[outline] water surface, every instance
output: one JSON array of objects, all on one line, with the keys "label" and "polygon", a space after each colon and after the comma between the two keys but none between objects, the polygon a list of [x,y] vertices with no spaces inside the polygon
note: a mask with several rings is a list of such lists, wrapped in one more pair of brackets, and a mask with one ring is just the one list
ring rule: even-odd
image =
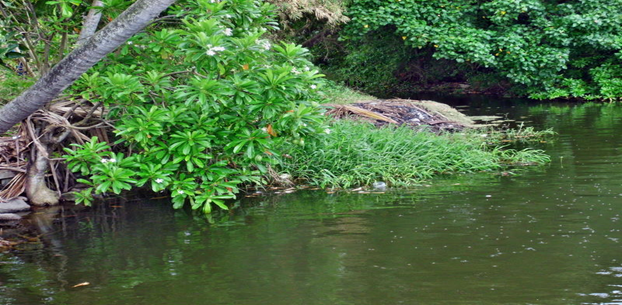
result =
[{"label": "water surface", "polygon": [[[322,191],[309,191],[245,200],[234,213],[216,220],[216,225],[207,225],[206,220],[183,211],[174,211],[162,200],[112,202],[84,212],[70,207],[60,209],[54,221],[43,212],[31,220],[50,233],[45,235],[45,247],[0,254],[0,304],[599,304],[622,304],[622,258],[620,214],[622,210],[622,108],[614,104],[578,106],[560,105],[533,106],[526,102],[505,102],[499,107],[489,101],[469,101],[468,112],[479,114],[500,114],[539,128],[552,128],[560,134],[555,141],[534,144],[550,153],[553,163],[509,176],[485,174],[467,175],[435,180],[424,186],[380,194],[326,193]],[[89,285],[72,287],[86,281]]]}]

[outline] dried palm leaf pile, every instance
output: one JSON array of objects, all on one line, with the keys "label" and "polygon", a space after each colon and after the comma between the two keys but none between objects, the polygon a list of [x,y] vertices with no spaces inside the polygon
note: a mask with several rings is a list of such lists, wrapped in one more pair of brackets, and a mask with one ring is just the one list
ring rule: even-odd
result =
[{"label": "dried palm leaf pile", "polygon": [[467,128],[472,128],[476,127],[475,123],[465,115],[448,105],[432,101],[424,100],[390,99],[388,100],[368,100],[346,105],[334,104],[326,104],[329,109],[326,114],[338,119],[348,118],[361,120],[370,122],[378,126],[383,126],[389,124],[402,125],[406,125],[416,129],[427,129],[435,132],[450,131],[458,131]]}]

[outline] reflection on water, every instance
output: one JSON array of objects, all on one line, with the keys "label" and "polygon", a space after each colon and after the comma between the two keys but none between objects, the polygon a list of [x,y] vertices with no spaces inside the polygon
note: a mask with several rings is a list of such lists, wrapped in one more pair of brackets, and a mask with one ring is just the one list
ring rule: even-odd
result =
[{"label": "reflection on water", "polygon": [[[44,217],[34,221],[40,223],[46,247],[0,255],[0,304],[441,304],[445,303],[508,304],[622,304],[621,216],[622,210],[622,132],[622,108],[613,104],[580,106],[550,106],[530,107],[520,104],[512,108],[481,107],[477,111],[526,118],[530,125],[559,131],[558,141],[540,144],[552,155],[553,164],[544,168],[530,170],[518,176],[473,175],[433,181],[431,185],[381,194],[361,194],[305,192],[245,201],[242,208],[219,219],[216,225],[208,226],[205,219],[170,209],[166,203],[153,201],[110,203],[83,213],[68,207],[58,211],[60,216],[53,225]],[[72,288],[86,281],[89,285]]]}]

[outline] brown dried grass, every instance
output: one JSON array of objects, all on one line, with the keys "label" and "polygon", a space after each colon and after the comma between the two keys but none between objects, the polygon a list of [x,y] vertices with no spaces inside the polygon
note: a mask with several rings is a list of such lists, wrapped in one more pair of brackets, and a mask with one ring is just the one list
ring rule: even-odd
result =
[{"label": "brown dried grass", "polygon": [[460,130],[467,128],[475,127],[474,122],[450,106],[432,101],[425,101],[398,99],[393,99],[389,100],[372,100],[362,101],[348,105],[328,104],[329,109],[326,114],[339,119],[348,118],[354,118],[364,120],[375,124],[379,126],[388,124],[403,125],[407,125],[412,127],[429,126],[433,131],[454,130]]}]

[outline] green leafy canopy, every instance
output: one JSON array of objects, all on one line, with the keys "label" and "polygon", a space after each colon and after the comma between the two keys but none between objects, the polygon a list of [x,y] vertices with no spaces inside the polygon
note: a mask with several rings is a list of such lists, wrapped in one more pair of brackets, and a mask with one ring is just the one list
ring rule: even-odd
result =
[{"label": "green leafy canopy", "polygon": [[377,0],[361,0],[353,3],[349,9],[351,20],[341,38],[357,40],[377,32],[398,37],[411,50],[430,50],[434,58],[450,60],[474,70],[495,73],[498,78],[509,81],[524,94],[537,98],[575,97],[590,98],[622,98],[622,70],[619,65],[622,45],[622,14],[619,9],[622,0],[606,1],[494,0],[479,1],[465,0],[451,1],[447,0],[433,1],[398,0],[383,1]]}]

